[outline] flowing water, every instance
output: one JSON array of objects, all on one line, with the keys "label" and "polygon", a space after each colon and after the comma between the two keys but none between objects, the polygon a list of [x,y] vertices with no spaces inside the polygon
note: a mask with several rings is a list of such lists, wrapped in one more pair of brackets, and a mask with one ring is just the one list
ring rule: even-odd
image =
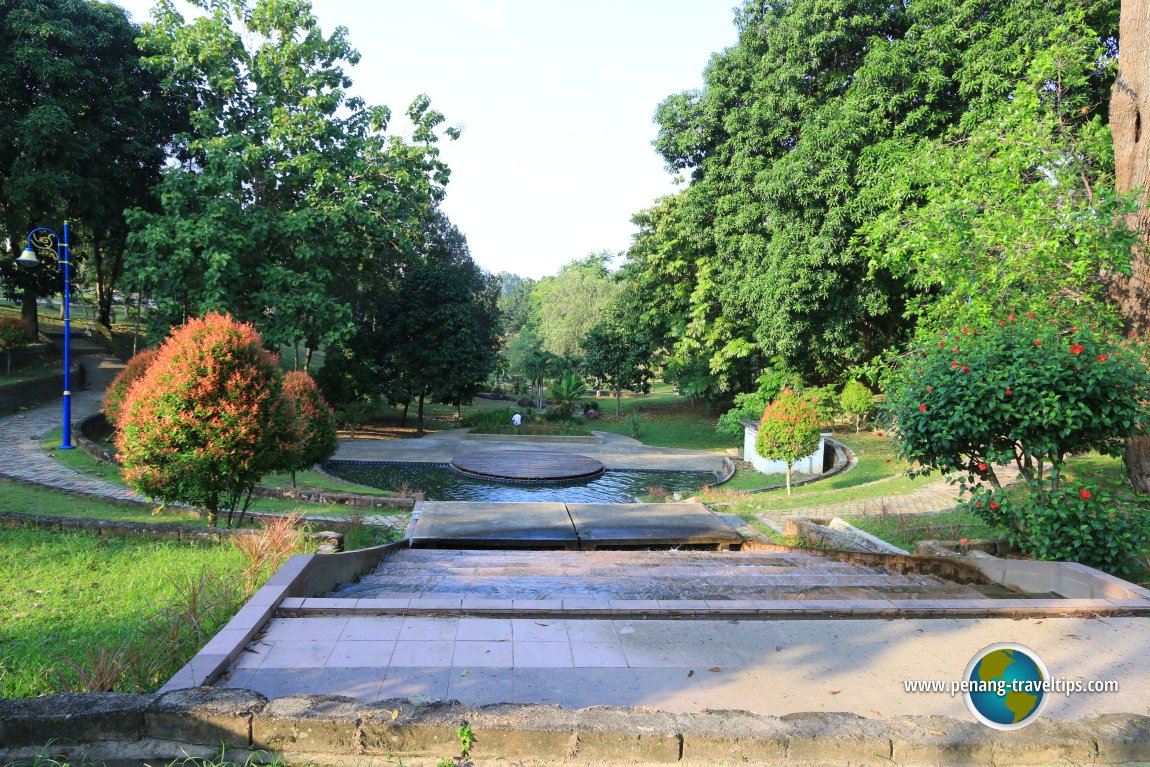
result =
[{"label": "flowing water", "polygon": [[498,482],[461,474],[445,464],[382,462],[350,462],[332,461],[323,466],[328,472],[345,480],[381,489],[395,491],[405,487],[410,492],[422,492],[428,500],[451,501],[513,502],[633,503],[637,496],[648,494],[650,487],[662,488],[669,493],[679,492],[685,497],[716,480],[714,472],[691,471],[608,470],[596,478],[573,482],[517,483]]}]

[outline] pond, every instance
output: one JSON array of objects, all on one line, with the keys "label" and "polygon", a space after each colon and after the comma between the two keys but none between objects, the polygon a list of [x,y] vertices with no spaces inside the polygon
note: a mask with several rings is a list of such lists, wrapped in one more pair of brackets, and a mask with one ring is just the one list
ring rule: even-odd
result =
[{"label": "pond", "polygon": [[715,473],[704,471],[608,470],[593,479],[571,482],[525,483],[509,483],[486,480],[461,474],[445,464],[386,462],[331,461],[322,466],[326,471],[345,480],[381,489],[394,491],[405,487],[409,493],[422,492],[430,501],[519,502],[620,503],[631,503],[638,496],[648,494],[648,487],[659,487],[670,493],[680,492],[685,496],[693,494],[700,488],[716,481]]}]

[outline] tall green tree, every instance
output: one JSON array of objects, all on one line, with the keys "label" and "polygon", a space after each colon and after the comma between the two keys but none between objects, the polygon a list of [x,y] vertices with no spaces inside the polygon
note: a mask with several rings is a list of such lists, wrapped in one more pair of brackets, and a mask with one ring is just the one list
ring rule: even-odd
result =
[{"label": "tall green tree", "polygon": [[496,367],[500,345],[499,313],[497,305],[499,286],[496,278],[483,272],[469,258],[430,259],[411,268],[404,277],[394,305],[395,311],[387,352],[387,371],[403,380],[417,404],[417,432],[423,434],[425,401],[429,400],[457,406],[470,403]]},{"label": "tall green tree", "polygon": [[[1116,26],[1116,0],[1009,0],[1005,2],[924,0],[889,5],[868,0],[796,0],[784,3],[747,0],[737,14],[738,44],[711,58],[702,90],[672,95],[655,112],[660,131],[655,145],[673,172],[689,175],[689,187],[641,215],[641,231],[630,254],[638,282],[665,299],[656,304],[669,315],[657,324],[667,332],[672,361],[702,389],[708,380],[711,391],[746,391],[768,360],[778,359],[813,383],[831,381],[907,338],[906,303],[936,292],[882,255],[895,232],[862,232],[873,219],[917,205],[949,173],[953,188],[960,187],[960,165],[931,176],[928,154],[922,154],[923,186],[898,185],[907,172],[908,152],[959,136],[968,137],[1001,121],[998,173],[1006,174],[1008,146],[1052,133],[1048,115],[1068,114],[1073,105],[1096,105],[1075,118],[1072,145],[1090,154],[1082,163],[1095,193],[1105,186],[1105,165],[1091,120],[1113,77],[1108,62]],[[1041,106],[1026,119],[1004,120],[1028,76],[1036,83],[1043,72],[1049,80],[1031,91]],[[1032,155],[1016,172],[1038,182]],[[1062,171],[1058,154],[1047,154],[1052,172]],[[1057,230],[1065,221],[1046,215],[1048,225]],[[1069,62],[1059,59],[1066,50],[1079,59]]]},{"label": "tall green tree", "polygon": [[[151,190],[159,177],[171,136],[182,126],[183,103],[161,97],[159,78],[143,69],[136,39],[140,30],[128,20],[122,7],[91,0],[13,0],[0,4],[0,158],[0,235],[19,250],[28,231],[44,225],[59,231],[65,218],[72,223],[72,263],[84,269],[74,272],[79,281],[88,281],[96,289],[99,323],[108,324],[115,289],[122,274],[128,231],[124,213],[127,207],[155,205]],[[53,253],[45,254],[46,268],[19,272],[10,258],[0,259],[0,282],[6,295],[21,302],[23,319],[35,331],[38,326],[36,299],[61,292],[62,282]]]},{"label": "tall green tree", "polygon": [[187,161],[166,170],[159,189],[164,205],[159,213],[134,212],[137,252],[130,267],[136,281],[155,301],[161,323],[171,324],[212,309],[227,309],[240,319],[255,323],[269,346],[304,344],[309,350],[347,338],[354,330],[354,300],[361,283],[374,284],[417,251],[420,230],[447,180],[447,169],[438,158],[436,127],[443,119],[422,96],[407,111],[415,129],[410,141],[385,135],[391,112],[347,95],[351,82],[344,68],[359,61],[343,27],[325,37],[305,0],[192,0],[207,15],[186,22],[170,0],[161,0],[143,34],[149,65],[164,74],[167,91],[192,100],[191,129],[176,142]]},{"label": "tall green tree", "polygon": [[644,302],[630,290],[625,290],[602,319],[589,330],[581,343],[585,351],[583,370],[586,374],[596,379],[616,396],[616,417],[621,416],[621,395],[623,391],[648,392],[653,374],[651,335],[646,332],[640,317],[640,307]]},{"label": "tall green tree", "polygon": [[504,331],[509,336],[513,336],[518,333],[533,320],[531,295],[537,281],[507,272],[501,272],[497,275],[501,289],[499,300],[499,305]]},{"label": "tall green tree", "polygon": [[533,291],[534,313],[538,323],[537,331],[545,351],[561,357],[570,358],[582,356],[584,350],[580,343],[589,329],[603,316],[621,288],[620,284],[608,271],[607,266],[612,254],[604,251],[565,264],[556,276],[545,278],[536,284]]},{"label": "tall green tree", "polygon": [[[1114,313],[1105,303],[1107,273],[1128,272],[1134,233],[1122,223],[1130,198],[1116,193],[1110,132],[1105,121],[1105,93],[1114,68],[1103,41],[1079,8],[1050,28],[1009,98],[1000,103],[989,120],[955,126],[943,138],[890,142],[886,154],[868,156],[860,175],[868,178],[870,195],[903,201],[861,228],[875,261],[908,280],[920,292],[909,308],[923,329],[934,331],[999,316],[1004,308],[1021,313],[1031,309],[1045,316],[1081,314],[1083,310]],[[891,167],[891,158],[898,158],[898,172]]]}]

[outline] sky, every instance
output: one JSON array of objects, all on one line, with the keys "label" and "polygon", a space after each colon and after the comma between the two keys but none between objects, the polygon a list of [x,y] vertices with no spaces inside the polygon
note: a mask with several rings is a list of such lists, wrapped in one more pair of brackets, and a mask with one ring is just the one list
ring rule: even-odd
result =
[{"label": "sky", "polygon": [[[425,92],[450,125],[463,129],[459,141],[441,141],[442,157],[453,170],[443,210],[467,237],[475,262],[492,273],[507,271],[535,279],[558,272],[559,266],[602,249],[617,253],[628,248],[635,230],[629,217],[679,188],[652,145],[658,130],[652,119],[657,105],[670,94],[701,87],[703,70],[712,54],[737,43],[733,0],[342,0],[313,0],[313,9],[325,34],[344,25],[362,60],[347,71],[355,83],[352,92],[401,116],[415,97]],[[137,22],[147,21],[154,0],[117,0]],[[406,133],[408,127],[396,118],[392,132]]]}]

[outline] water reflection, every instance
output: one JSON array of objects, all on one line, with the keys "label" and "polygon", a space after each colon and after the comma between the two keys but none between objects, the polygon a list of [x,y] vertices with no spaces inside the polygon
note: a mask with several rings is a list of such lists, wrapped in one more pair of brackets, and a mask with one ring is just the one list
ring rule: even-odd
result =
[{"label": "water reflection", "polygon": [[330,461],[323,467],[333,475],[355,483],[392,491],[405,487],[411,492],[423,492],[428,499],[447,501],[617,503],[632,503],[637,496],[648,494],[648,487],[659,487],[670,493],[694,494],[700,487],[715,482],[714,472],[697,471],[608,470],[594,479],[571,482],[536,484],[515,484],[490,481],[462,475],[446,464],[383,462],[354,462]]}]

